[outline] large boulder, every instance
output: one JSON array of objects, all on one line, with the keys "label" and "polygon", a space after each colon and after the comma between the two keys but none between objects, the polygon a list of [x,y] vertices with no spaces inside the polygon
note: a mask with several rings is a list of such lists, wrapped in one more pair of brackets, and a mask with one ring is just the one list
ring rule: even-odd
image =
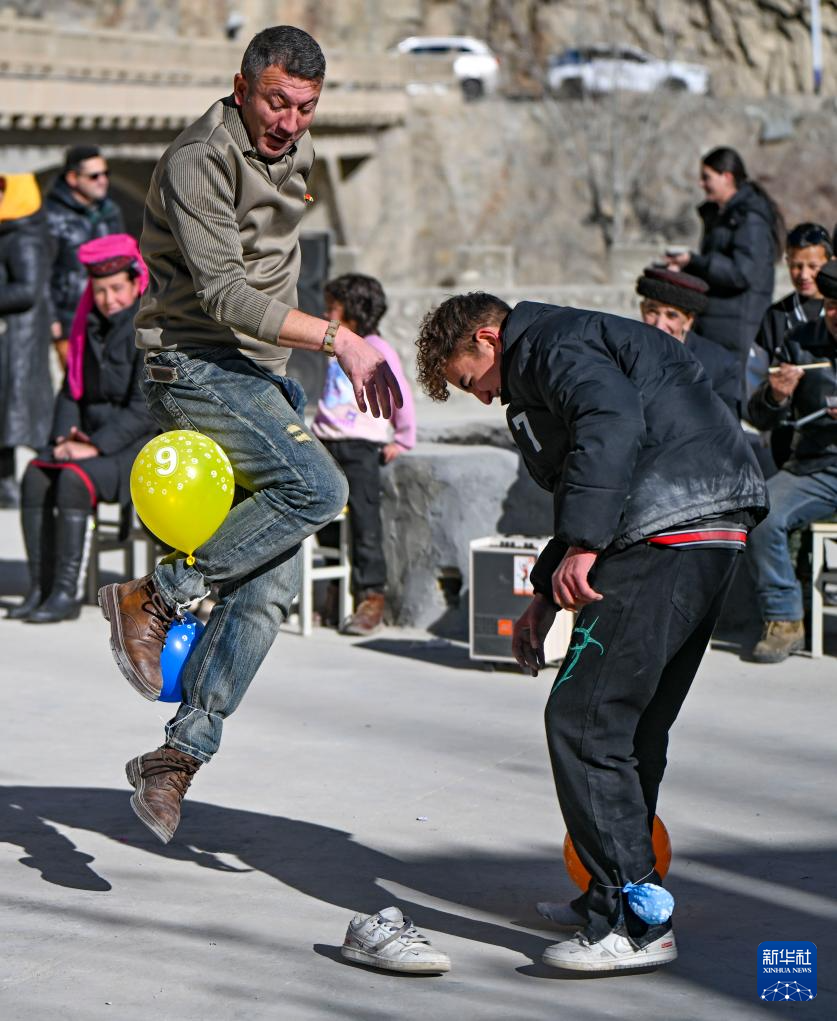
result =
[{"label": "large boulder", "polygon": [[534,485],[517,451],[490,446],[441,443],[419,443],[412,452],[399,458],[384,472],[383,495],[384,549],[388,566],[389,605],[398,625],[425,628],[443,636],[464,638],[467,634],[469,543],[473,539],[486,536],[516,534],[545,537],[552,534],[552,496]]}]

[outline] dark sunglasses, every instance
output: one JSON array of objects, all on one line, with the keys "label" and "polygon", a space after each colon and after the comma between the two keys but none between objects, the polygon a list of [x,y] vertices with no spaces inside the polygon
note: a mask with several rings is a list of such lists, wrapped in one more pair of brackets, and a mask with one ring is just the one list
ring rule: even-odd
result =
[{"label": "dark sunglasses", "polygon": [[802,224],[787,233],[786,248],[801,248],[822,245],[828,254],[832,254],[832,237],[824,227],[814,224]]},{"label": "dark sunglasses", "polygon": [[109,178],[110,174],[109,170],[100,171],[91,173],[83,172],[78,172],[79,176],[87,178],[91,180],[96,180],[102,177]]}]

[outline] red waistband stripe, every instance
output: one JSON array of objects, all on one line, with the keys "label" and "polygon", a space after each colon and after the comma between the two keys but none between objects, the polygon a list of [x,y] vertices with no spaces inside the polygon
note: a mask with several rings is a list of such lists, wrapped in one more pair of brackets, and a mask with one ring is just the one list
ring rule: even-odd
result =
[{"label": "red waistband stripe", "polygon": [[669,546],[717,544],[745,546],[747,538],[747,529],[697,529],[688,531],[674,532],[665,532],[649,537],[647,541],[653,544]]}]

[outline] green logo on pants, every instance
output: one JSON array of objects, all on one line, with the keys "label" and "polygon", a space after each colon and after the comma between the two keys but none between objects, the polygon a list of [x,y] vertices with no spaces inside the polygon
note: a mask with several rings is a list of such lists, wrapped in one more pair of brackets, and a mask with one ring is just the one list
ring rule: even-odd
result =
[{"label": "green logo on pants", "polygon": [[582,640],[578,644],[570,645],[568,651],[572,656],[563,675],[557,678],[550,694],[551,695],[567,680],[571,678],[574,669],[579,661],[582,653],[588,646],[592,645],[598,648],[600,656],[604,654],[604,648],[602,644],[592,637],[593,630],[598,621],[598,616],[587,628],[579,624],[573,629],[573,635],[579,634]]}]

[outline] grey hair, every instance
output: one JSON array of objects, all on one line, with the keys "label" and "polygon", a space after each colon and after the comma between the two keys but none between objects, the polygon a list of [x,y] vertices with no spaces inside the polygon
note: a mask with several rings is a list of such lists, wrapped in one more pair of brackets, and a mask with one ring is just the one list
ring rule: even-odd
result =
[{"label": "grey hair", "polygon": [[251,40],[242,58],[241,72],[250,83],[257,81],[269,66],[280,66],[289,76],[312,81],[322,81],[325,75],[326,65],[324,54],[318,43],[306,32],[293,26],[283,25],[264,29]]}]

